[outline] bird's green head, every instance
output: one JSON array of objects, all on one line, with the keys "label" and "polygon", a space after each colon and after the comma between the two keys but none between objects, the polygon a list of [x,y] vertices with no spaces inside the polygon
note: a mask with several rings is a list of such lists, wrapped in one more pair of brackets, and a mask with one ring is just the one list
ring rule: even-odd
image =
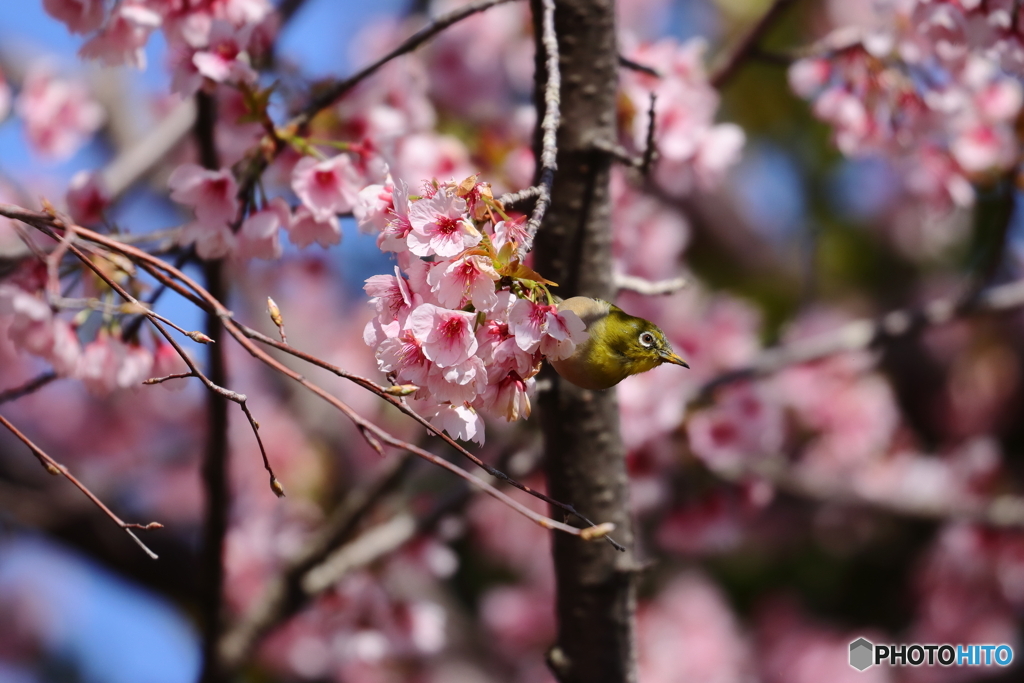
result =
[{"label": "bird's green head", "polygon": [[601,325],[594,331],[596,348],[604,350],[606,357],[595,359],[600,363],[608,363],[620,366],[626,377],[645,372],[667,362],[689,368],[689,364],[673,351],[663,331],[655,324],[645,319],[629,315],[615,306],[611,306],[609,313]]},{"label": "bird's green head", "polygon": [[588,339],[577,346],[571,357],[550,362],[560,376],[585,389],[603,390],[615,385],[629,376],[645,372],[667,362],[689,368],[687,363],[673,351],[662,330],[650,321],[630,315],[606,301],[584,297],[573,297],[559,303],[559,310],[575,312],[586,325]]}]

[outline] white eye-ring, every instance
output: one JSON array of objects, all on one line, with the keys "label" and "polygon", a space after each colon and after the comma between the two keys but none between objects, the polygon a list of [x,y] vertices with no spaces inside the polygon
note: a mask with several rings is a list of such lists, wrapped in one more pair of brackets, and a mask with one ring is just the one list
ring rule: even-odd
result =
[{"label": "white eye-ring", "polygon": [[639,337],[639,342],[643,347],[647,348],[651,348],[655,343],[655,339],[652,333],[644,331],[646,332],[641,333]]}]

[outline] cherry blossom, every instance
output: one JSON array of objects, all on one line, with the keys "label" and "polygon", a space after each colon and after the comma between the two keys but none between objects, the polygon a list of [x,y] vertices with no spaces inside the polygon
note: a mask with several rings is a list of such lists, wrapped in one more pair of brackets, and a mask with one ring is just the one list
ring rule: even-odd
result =
[{"label": "cherry blossom", "polygon": [[509,326],[520,348],[526,351],[540,350],[542,354],[553,360],[565,359],[572,354],[576,345],[586,340],[587,336],[585,324],[573,311],[558,311],[554,305],[543,305],[520,299],[514,303],[509,311]]},{"label": "cherry blossom", "polygon": [[352,210],[357,201],[360,187],[360,178],[347,155],[341,154],[319,162],[311,157],[304,157],[296,165],[292,173],[292,187],[312,216],[319,222],[325,222],[340,213],[346,213]]},{"label": "cherry blossom", "polygon": [[451,308],[461,308],[465,300],[469,300],[477,310],[488,311],[498,304],[498,298],[495,292],[495,283],[500,277],[487,258],[479,255],[463,257],[450,263],[433,268],[428,276],[428,283],[442,305]]},{"label": "cherry blossom", "polygon": [[208,171],[194,164],[182,164],[172,173],[168,181],[172,199],[193,208],[196,220],[184,227],[180,237],[181,245],[195,244],[197,254],[204,259],[220,258],[228,254],[235,248],[236,238],[231,226],[238,216],[237,184],[230,170]]},{"label": "cherry blossom", "polygon": [[56,159],[63,159],[72,155],[97,131],[104,121],[105,115],[99,104],[92,99],[84,86],[79,82],[58,78],[45,68],[33,68],[26,77],[22,89],[15,103],[16,110],[25,122],[27,136],[33,148],[42,155]]},{"label": "cherry blossom", "polygon": [[654,44],[640,46],[629,53],[630,58],[658,69],[665,77],[658,79],[646,74],[630,72],[623,79],[624,90],[630,103],[631,115],[631,142],[634,149],[645,150],[649,126],[647,112],[650,92],[657,94],[655,109],[655,132],[659,159],[654,175],[663,188],[674,194],[685,194],[697,187],[704,190],[712,189],[720,183],[726,170],[737,162],[746,138],[741,128],[729,123],[715,124],[713,118],[718,105],[718,94],[708,82],[702,61],[707,44],[701,39],[693,39],[681,45],[671,39],[664,39]]},{"label": "cherry blossom", "polygon": [[83,171],[76,174],[70,182],[66,197],[69,213],[74,220],[83,225],[92,225],[103,221],[103,213],[110,202],[110,196],[105,187],[102,177],[94,173]]},{"label": "cherry blossom", "polygon": [[251,83],[256,79],[256,74],[248,63],[248,57],[245,51],[251,34],[251,27],[247,26],[239,29],[224,21],[214,20],[208,38],[208,44],[204,49],[196,51],[191,59],[199,74],[215,82]]},{"label": "cherry blossom", "polygon": [[409,210],[409,221],[411,228],[408,238],[408,248],[414,255],[426,257],[434,254],[446,258],[450,258],[479,243],[482,237],[470,221],[465,218],[466,206],[465,200],[446,189],[441,189],[434,195],[414,203]]},{"label": "cherry blossom", "polygon": [[82,46],[79,53],[83,58],[96,59],[106,66],[113,66],[125,64],[144,70],[146,66],[145,46],[152,31],[159,27],[162,20],[158,13],[143,3],[126,0],[118,4],[103,29]]},{"label": "cherry blossom", "polygon": [[466,361],[479,347],[473,331],[473,315],[469,313],[444,309],[431,304],[422,304],[410,313],[407,323],[408,329],[423,342],[423,354],[430,360],[442,368],[455,366]]},{"label": "cherry blossom", "polygon": [[262,210],[252,213],[243,221],[237,236],[237,248],[235,254],[240,259],[256,258],[271,260],[279,258],[282,252],[279,235],[281,229],[290,225],[291,219],[290,208],[283,198],[275,198]]},{"label": "cherry blossom", "polygon": [[105,17],[105,0],[43,0],[43,7],[47,13],[67,25],[69,32],[81,34],[90,33],[100,27]]},{"label": "cherry blossom", "polygon": [[316,243],[325,248],[340,243],[341,239],[340,223],[335,215],[331,214],[322,219],[306,206],[302,205],[295,211],[290,222],[287,227],[290,242],[300,248]]}]

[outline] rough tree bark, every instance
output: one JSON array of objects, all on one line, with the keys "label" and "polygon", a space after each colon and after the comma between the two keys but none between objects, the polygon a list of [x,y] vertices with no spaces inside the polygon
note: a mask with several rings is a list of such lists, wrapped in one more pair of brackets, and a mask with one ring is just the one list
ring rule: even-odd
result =
[{"label": "rough tree bark", "polygon": [[[571,504],[597,522],[612,522],[617,526],[613,536],[628,549],[620,553],[607,543],[588,542],[562,534],[552,534],[557,586],[558,641],[549,654],[550,667],[562,683],[594,683],[635,681],[633,536],[628,509],[628,488],[615,391],[589,392],[562,381],[551,372],[552,388],[537,399],[545,437],[546,469],[551,496]],[[609,157],[595,149],[594,141],[616,141],[617,49],[613,0],[556,0],[555,25],[560,51],[562,123],[558,133],[558,154],[552,201],[536,239],[535,256],[538,271],[560,284],[557,293],[564,298],[581,295],[611,300],[614,296],[610,247]],[[538,49],[536,94],[539,116],[544,116],[543,88],[546,78],[542,50]],[[543,3],[532,0],[539,45]]]}]

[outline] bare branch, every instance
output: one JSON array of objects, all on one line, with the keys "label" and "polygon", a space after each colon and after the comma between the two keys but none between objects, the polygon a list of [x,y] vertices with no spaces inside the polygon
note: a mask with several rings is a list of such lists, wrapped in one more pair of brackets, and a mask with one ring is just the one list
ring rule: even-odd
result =
[{"label": "bare branch", "polygon": [[938,299],[917,310],[899,310],[891,312],[878,319],[864,319],[845,324],[836,330],[765,350],[747,366],[723,374],[709,381],[701,389],[697,397],[705,398],[718,387],[734,382],[771,374],[793,365],[814,361],[839,353],[863,350],[890,340],[917,333],[927,327],[945,324],[956,318],[979,313],[1004,311],[1024,306],[1024,279],[993,287],[968,300]]},{"label": "bare branch", "polygon": [[67,467],[57,462],[29,439],[4,417],[0,415],[0,424],[6,428],[17,438],[24,443],[37,458],[49,474],[57,476],[62,475],[70,481],[91,501],[132,538],[135,543],[152,559],[158,559],[157,555],[143,543],[132,529],[145,530],[163,528],[162,524],[152,522],[147,524],[127,523],[120,518],[83,484],[71,474]]},{"label": "bare branch", "polygon": [[58,378],[57,374],[51,370],[41,374],[19,386],[0,392],[0,404],[15,400],[35,392]]},{"label": "bare branch", "polygon": [[633,61],[620,53],[618,56],[619,65],[625,68],[652,76],[656,78],[661,78],[662,74],[657,70],[652,67]]},{"label": "bare branch", "polygon": [[314,97],[300,113],[289,122],[290,126],[302,128],[318,113],[331,105],[357,85],[389,62],[400,56],[413,51],[450,26],[468,17],[496,6],[514,0],[477,0],[437,18],[411,36],[390,52],[346,79],[336,83]]},{"label": "bare branch", "polygon": [[378,501],[396,488],[408,472],[413,458],[407,453],[389,462],[383,472],[367,485],[355,488],[344,498],[324,526],[268,585],[242,618],[224,634],[218,648],[219,655],[228,669],[235,669],[246,659],[261,637],[277,624],[298,611],[312,596],[301,588],[303,577],[337,548],[351,539],[360,523],[374,507]]},{"label": "bare branch", "polygon": [[[222,320],[228,333],[253,356],[277,372],[295,381],[339,410],[360,430],[371,435],[382,443],[395,448],[407,450],[424,459],[455,474],[489,495],[496,498],[544,528],[561,531],[579,537],[582,530],[536,513],[485,482],[430,452],[397,438],[360,416],[341,400],[276,360],[252,342],[222,303],[203,287],[177,268],[134,246],[120,243],[103,235],[79,226],[74,226],[77,236],[121,254],[143,267],[150,267],[153,272],[160,271],[179,281],[203,302],[203,309],[212,312]],[[48,214],[29,211],[20,207],[0,203],[0,215],[19,220],[56,239],[67,229],[62,221]],[[212,390],[225,392],[226,397],[237,402],[245,400],[244,396],[210,383],[206,385]],[[151,321],[176,349],[181,349],[157,320]],[[105,282],[120,294],[130,300],[132,296],[106,277]],[[185,353],[183,359],[202,381],[204,376]],[[69,248],[81,258],[85,256],[72,244]],[[90,268],[96,267],[85,259]],[[102,279],[105,274],[97,273]]]},{"label": "bare branch", "polygon": [[[413,419],[431,433],[440,438],[466,458],[495,478],[529,494],[576,517],[589,527],[595,527],[595,523],[577,511],[574,506],[560,502],[511,478],[503,472],[483,461],[415,411],[411,407],[392,392],[393,387],[383,387],[366,378],[355,375],[318,358],[305,353],[285,343],[276,341],[251,328],[236,322],[239,330],[248,337],[326,370],[338,376],[349,380],[383,398],[400,411]],[[617,549],[622,547],[609,536],[608,541]],[[378,446],[368,440],[371,446],[378,450]],[[365,439],[368,435],[365,431],[361,431]]]},{"label": "bare branch", "polygon": [[651,168],[657,156],[657,150],[655,138],[656,134],[656,109],[657,95],[653,90],[650,94],[650,100],[648,112],[648,128],[644,151],[641,163],[639,168],[642,176],[648,176]]},{"label": "bare branch", "polygon": [[618,291],[632,291],[643,295],[654,296],[672,294],[686,287],[688,282],[685,278],[680,277],[657,281],[653,281],[635,276],[617,273],[614,277],[614,285]]},{"label": "bare branch", "polygon": [[787,7],[794,4],[794,0],[773,0],[772,4],[758,20],[744,33],[712,72],[709,78],[710,84],[716,88],[721,88],[734,75],[745,60],[753,54],[757,47],[758,42]]},{"label": "bare branch", "polygon": [[528,233],[531,243],[539,229],[551,200],[551,196],[557,164],[557,135],[561,117],[560,109],[561,95],[561,74],[559,60],[559,47],[555,29],[555,0],[540,0],[543,11],[541,21],[541,46],[544,52],[544,60],[546,79],[543,98],[545,111],[541,124],[542,131],[540,161],[538,171],[537,196],[536,203],[527,224]]},{"label": "bare branch", "polygon": [[860,506],[907,517],[938,521],[963,520],[995,527],[1024,528],[1024,498],[1012,495],[998,495],[988,500],[982,500],[972,503],[953,503],[943,500],[923,500],[905,496],[889,496],[871,495],[858,490],[845,479],[827,481],[801,473],[790,466],[787,460],[782,456],[752,459],[750,463],[733,468],[712,468],[712,472],[724,481],[737,482],[754,477],[768,482],[779,490],[795,496],[818,502]]}]

